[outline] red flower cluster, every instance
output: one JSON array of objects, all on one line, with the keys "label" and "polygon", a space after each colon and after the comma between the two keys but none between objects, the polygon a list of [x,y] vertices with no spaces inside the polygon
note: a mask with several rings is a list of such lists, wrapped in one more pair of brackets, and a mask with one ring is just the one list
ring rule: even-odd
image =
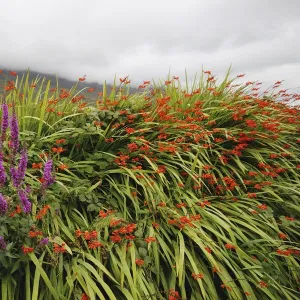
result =
[{"label": "red flower cluster", "polygon": [[[110,237],[111,241],[115,243],[118,243],[122,241],[123,237],[128,240],[132,240],[136,237],[132,234],[136,228],[136,224],[132,223],[124,226],[122,226],[118,229],[115,229]],[[119,221],[116,226],[120,224],[123,221],[121,220],[116,220]]]},{"label": "red flower cluster", "polygon": [[88,241],[88,248],[91,249],[95,249],[99,247],[101,247],[104,245],[99,241],[98,240],[97,241],[98,235],[97,231],[94,230],[90,232],[89,231],[85,231],[83,232],[79,229],[75,231],[76,238],[83,237],[84,240]]}]

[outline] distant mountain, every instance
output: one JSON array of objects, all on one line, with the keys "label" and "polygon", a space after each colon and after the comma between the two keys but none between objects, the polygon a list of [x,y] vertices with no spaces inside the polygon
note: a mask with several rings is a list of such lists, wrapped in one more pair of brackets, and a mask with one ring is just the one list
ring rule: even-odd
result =
[{"label": "distant mountain", "polygon": [[[50,87],[55,89],[58,78],[59,88],[71,89],[78,81],[74,81],[70,80],[60,77],[58,77],[54,74],[48,74],[35,71],[29,70],[29,82],[31,82],[37,78],[37,77],[41,78],[39,82],[44,78],[46,83],[50,78],[51,82]],[[87,93],[85,101],[91,101],[97,98],[97,93],[103,91],[103,85],[96,82],[88,82],[84,81],[78,83],[77,87],[77,91],[78,91],[86,87],[95,89],[95,92]],[[0,74],[0,94],[3,93],[4,89],[5,80],[4,76]],[[14,70],[13,71],[17,72],[19,78],[21,79],[24,73],[26,76],[27,70]],[[144,91],[135,88],[129,87],[129,93],[140,93]],[[2,70],[4,75],[9,75],[9,78],[15,78],[8,74],[12,70],[1,68],[0,66],[0,70]],[[107,85],[107,93],[109,96],[111,89],[112,85]],[[119,82],[116,86],[118,87]]]}]

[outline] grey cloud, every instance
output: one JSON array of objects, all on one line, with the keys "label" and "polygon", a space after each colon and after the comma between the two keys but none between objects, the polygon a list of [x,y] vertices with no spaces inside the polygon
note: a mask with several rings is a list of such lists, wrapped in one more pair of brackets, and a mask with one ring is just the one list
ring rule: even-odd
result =
[{"label": "grey cloud", "polygon": [[170,69],[172,74],[184,78],[185,68],[191,78],[203,68],[210,69],[221,78],[226,72],[231,63],[233,67],[232,74],[247,73],[254,80],[264,81],[267,85],[284,78],[286,87],[294,88],[300,85],[300,42],[299,38],[300,26],[299,18],[300,2],[296,0],[283,1],[255,0],[250,1],[230,0],[208,0],[162,1],[154,0],[150,2],[133,0],[129,1],[102,1],[56,0],[48,1],[26,0],[11,0],[1,3],[0,20],[0,68],[22,69],[26,68],[47,73],[56,73],[68,79],[75,79],[87,73],[87,80],[101,82],[105,80],[112,82],[116,73],[117,78],[129,75],[133,84],[138,85],[144,80],[166,78]]}]

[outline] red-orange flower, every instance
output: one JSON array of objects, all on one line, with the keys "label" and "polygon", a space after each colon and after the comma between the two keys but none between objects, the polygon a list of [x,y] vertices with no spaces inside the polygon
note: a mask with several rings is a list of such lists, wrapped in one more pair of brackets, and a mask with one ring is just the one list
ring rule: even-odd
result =
[{"label": "red-orange flower", "polygon": [[268,287],[268,284],[266,282],[262,281],[261,281],[258,283],[261,288]]},{"label": "red-orange flower", "polygon": [[117,243],[121,242],[122,238],[120,235],[113,235],[115,236],[110,236],[111,240],[113,243]]},{"label": "red-orange flower", "polygon": [[138,266],[142,266],[144,264],[144,260],[140,259],[136,259],[135,262]]},{"label": "red-orange flower", "polygon": [[102,247],[103,245],[101,242],[97,241],[92,241],[88,242],[88,248],[91,249],[95,249],[99,247]]},{"label": "red-orange flower", "polygon": [[28,253],[32,253],[34,250],[34,248],[28,247],[24,247],[26,246],[22,245],[22,250],[25,255]]},{"label": "red-orange flower", "polygon": [[50,206],[49,205],[45,205],[38,213],[36,217],[37,220],[42,219],[42,217],[46,215],[48,210],[50,209]]},{"label": "red-orange flower", "polygon": [[41,162],[39,163],[32,163],[32,168],[35,169],[41,169],[43,166]]},{"label": "red-orange flower", "polygon": [[227,243],[226,245],[225,243],[225,248],[231,250],[238,248],[234,245],[229,243]]},{"label": "red-orange flower", "polygon": [[148,236],[150,237],[148,237],[144,239],[147,243],[156,242],[156,238],[154,237]]},{"label": "red-orange flower", "polygon": [[63,247],[65,246],[65,242],[64,244],[63,242],[61,246],[55,243],[54,242],[54,246],[53,251],[56,253],[63,253],[67,250]]},{"label": "red-orange flower", "polygon": [[61,147],[55,148],[57,147],[53,147],[51,150],[55,153],[61,153],[65,151],[66,150]]},{"label": "red-orange flower", "polygon": [[90,300],[90,298],[87,294],[83,293],[85,294],[82,294],[81,299],[82,300]]},{"label": "red-orange flower", "polygon": [[267,210],[268,208],[269,207],[265,204],[261,204],[257,205],[258,208],[262,210]]},{"label": "red-orange flower", "polygon": [[204,278],[204,274],[200,273],[199,274],[193,273],[191,275],[195,280],[202,279]]},{"label": "red-orange flower", "polygon": [[17,77],[17,73],[13,71],[9,71],[9,73],[10,75],[15,77],[16,75]]}]

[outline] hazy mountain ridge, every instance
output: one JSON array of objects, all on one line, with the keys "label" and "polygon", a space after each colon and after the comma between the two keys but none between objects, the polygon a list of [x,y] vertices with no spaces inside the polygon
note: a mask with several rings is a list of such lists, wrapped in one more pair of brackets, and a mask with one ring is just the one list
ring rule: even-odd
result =
[{"label": "hazy mountain ridge", "polygon": [[[55,74],[51,74],[40,72],[29,70],[29,80],[30,83],[37,78],[40,78],[39,83],[45,78],[47,83],[49,79],[51,80],[50,87],[55,89],[57,85],[57,81],[58,79],[59,88],[71,89],[78,82],[77,89],[78,91],[84,88],[94,88],[96,91],[89,93],[86,96],[85,100],[90,101],[97,98],[99,92],[103,92],[103,85],[96,82],[88,82],[86,81],[80,82],[73,80],[69,80],[62,77],[56,76]],[[5,77],[2,75],[6,75],[13,81],[15,77],[11,76],[8,71],[13,71],[5,68],[4,68],[0,68],[4,74],[0,74],[0,94],[4,92]],[[24,74],[24,78],[28,70],[14,70],[18,76],[20,81]],[[129,87],[129,93],[139,93],[143,91],[136,88]],[[111,90],[112,85],[106,84],[108,96]],[[119,85],[119,81],[116,84],[117,88]]]}]

